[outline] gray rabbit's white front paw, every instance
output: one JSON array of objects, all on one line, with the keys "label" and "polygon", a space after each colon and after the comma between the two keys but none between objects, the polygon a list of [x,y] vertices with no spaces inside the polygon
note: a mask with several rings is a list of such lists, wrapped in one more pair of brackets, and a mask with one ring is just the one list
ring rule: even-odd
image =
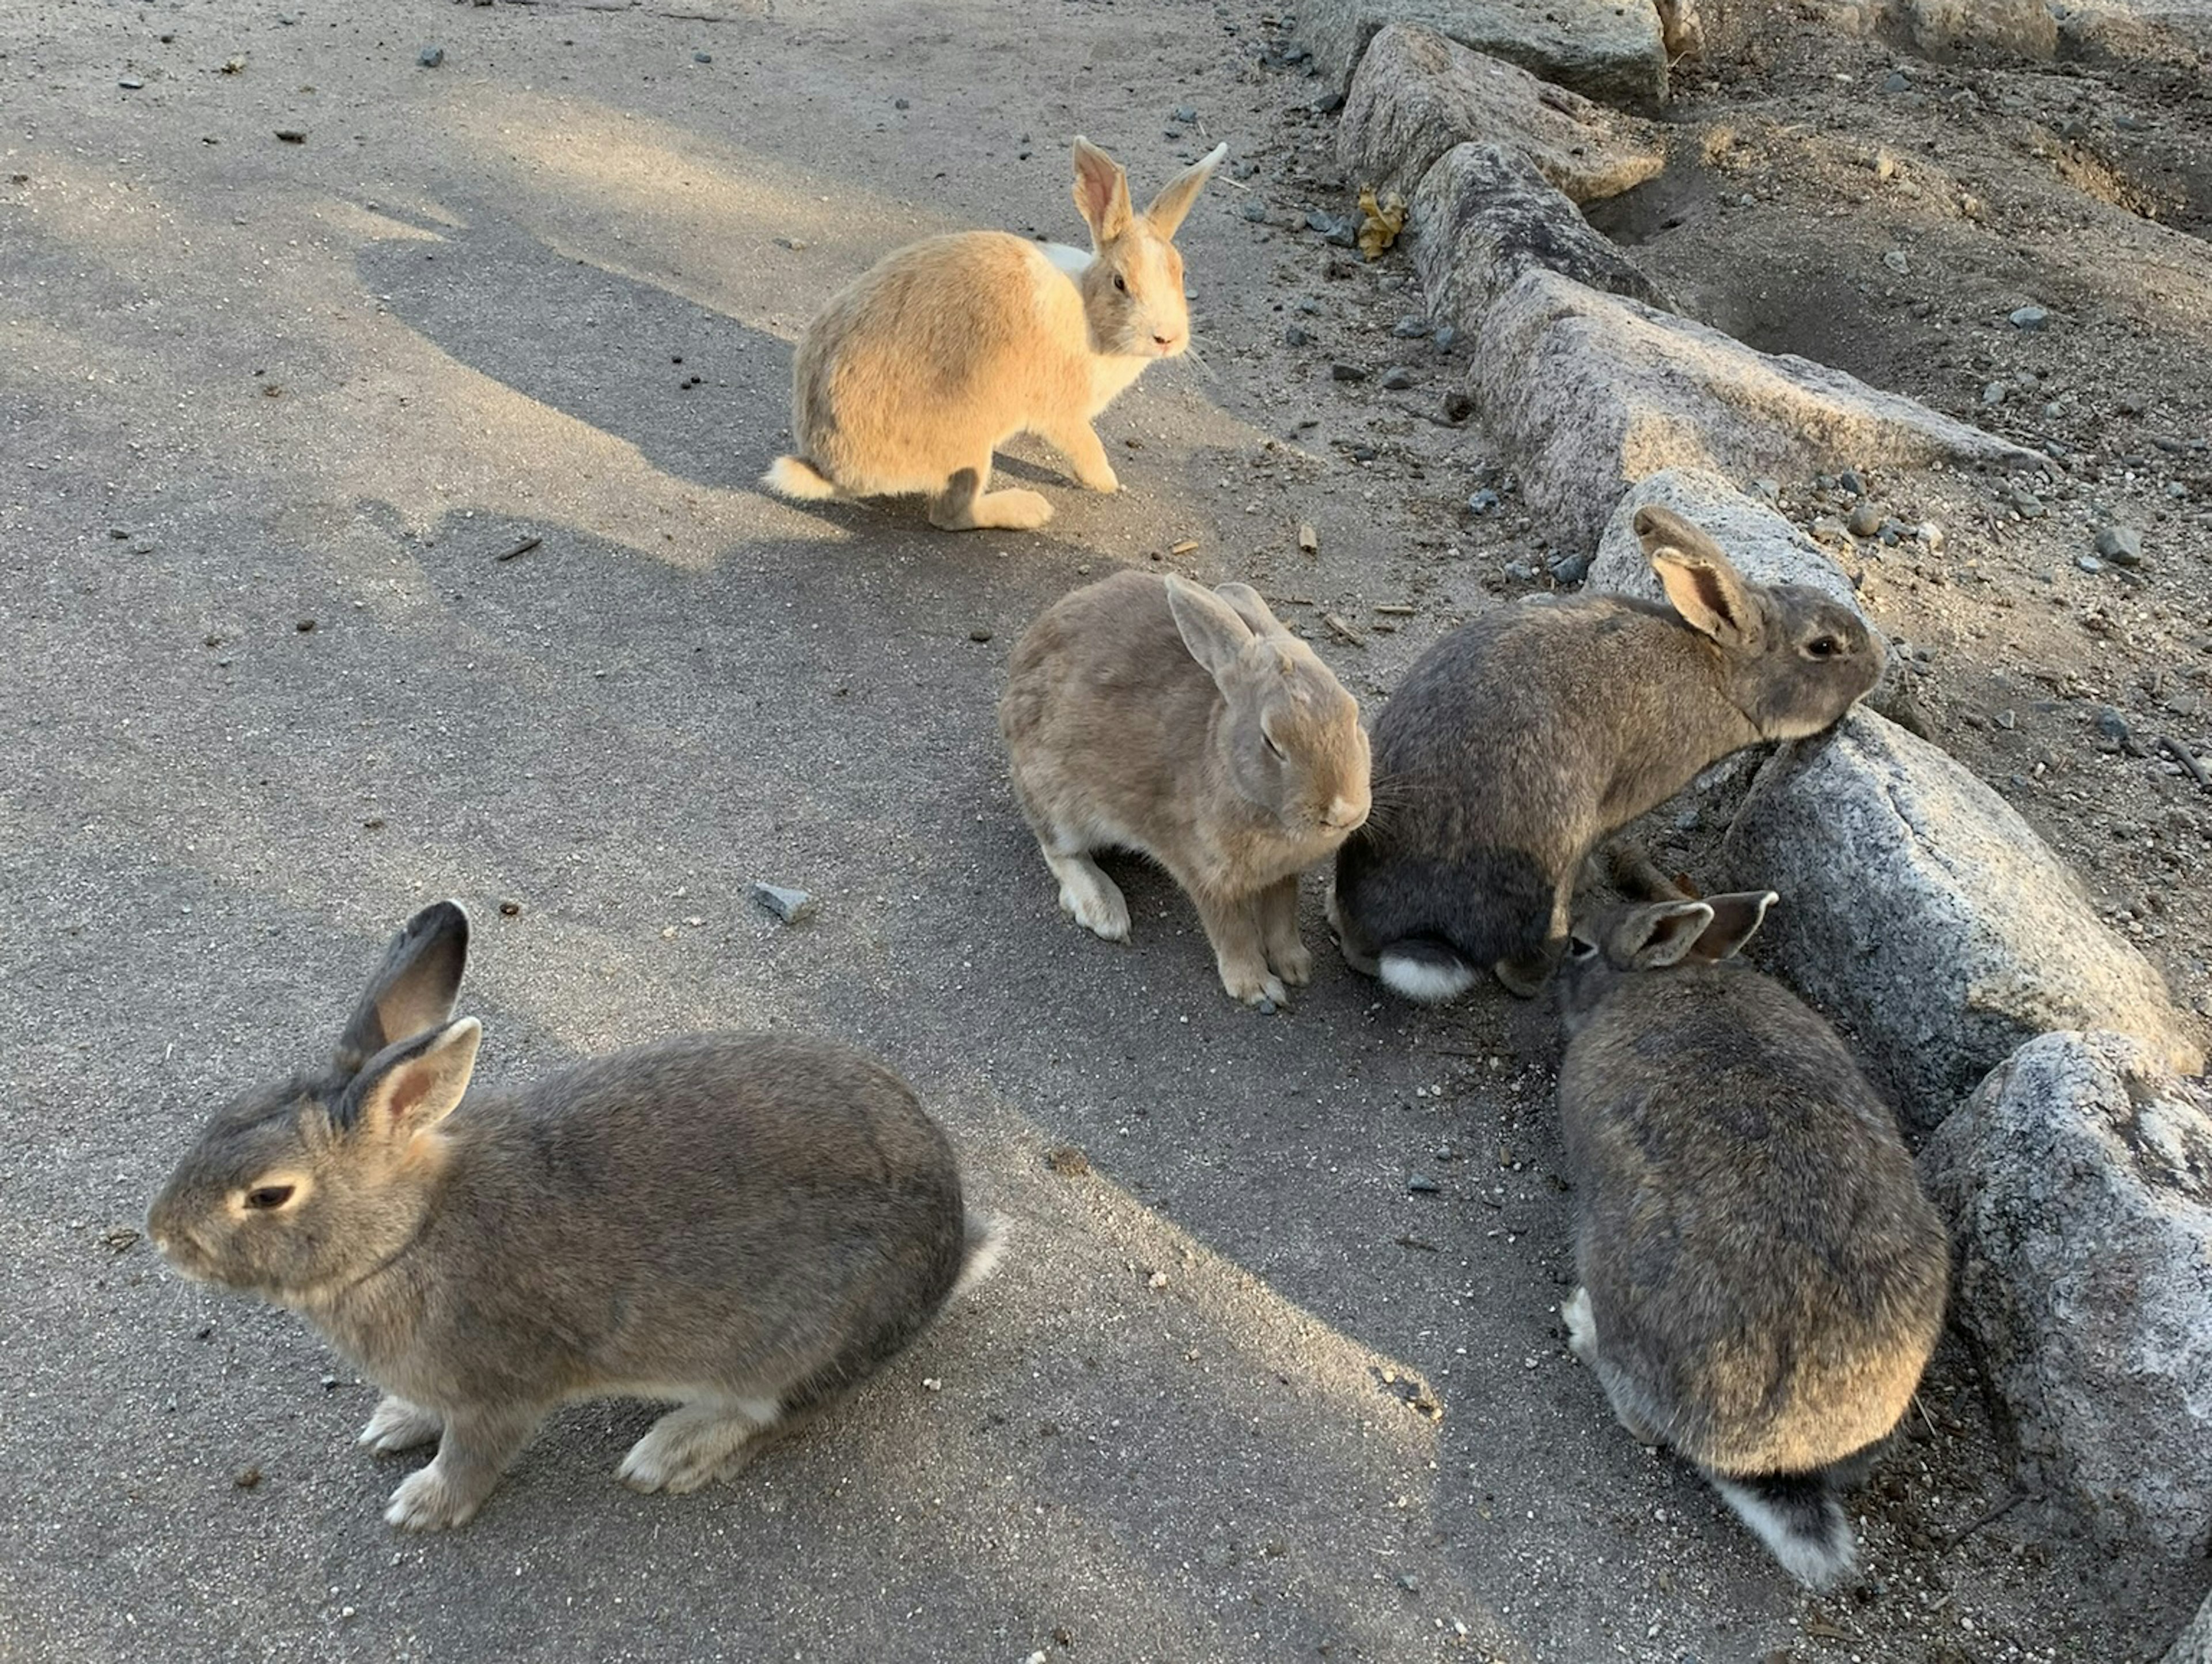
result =
[{"label": "gray rabbit's white front paw", "polygon": [[439,1439],[443,1429],[443,1417],[394,1394],[386,1394],[360,1435],[356,1442],[379,1454],[393,1454],[410,1449]]},{"label": "gray rabbit's white front paw", "polygon": [[667,1413],[628,1452],[617,1477],[639,1491],[691,1492],[742,1467],[746,1444],[779,1417],[779,1406],[771,1400],[744,1400],[686,1405]]},{"label": "gray rabbit's white front paw", "polygon": [[383,1515],[387,1524],[401,1529],[428,1531],[458,1528],[472,1518],[483,1499],[481,1495],[468,1494],[451,1482],[440,1460],[434,1460],[404,1480],[392,1493]]}]

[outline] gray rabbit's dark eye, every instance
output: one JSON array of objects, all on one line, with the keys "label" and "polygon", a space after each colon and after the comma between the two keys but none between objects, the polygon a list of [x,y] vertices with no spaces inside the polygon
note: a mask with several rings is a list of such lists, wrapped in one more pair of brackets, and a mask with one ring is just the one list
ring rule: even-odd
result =
[{"label": "gray rabbit's dark eye", "polygon": [[1570,956],[1577,960],[1587,960],[1596,955],[1598,950],[1595,944],[1577,936],[1571,939]]},{"label": "gray rabbit's dark eye", "polygon": [[1838,655],[1843,649],[1840,643],[1832,636],[1822,636],[1808,643],[1806,649],[1808,655],[1817,660],[1826,660]]},{"label": "gray rabbit's dark eye", "polygon": [[1262,738],[1267,750],[1279,760],[1287,761],[1285,751],[1263,729]]},{"label": "gray rabbit's dark eye", "polygon": [[245,1204],[250,1210],[271,1210],[283,1207],[295,1194],[295,1186],[287,1184],[258,1186],[248,1191],[244,1198]]}]

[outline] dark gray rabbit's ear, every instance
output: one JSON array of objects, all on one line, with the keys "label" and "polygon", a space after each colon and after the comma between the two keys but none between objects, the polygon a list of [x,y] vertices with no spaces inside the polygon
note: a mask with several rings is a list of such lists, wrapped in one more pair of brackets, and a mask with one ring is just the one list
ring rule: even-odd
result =
[{"label": "dark gray rabbit's ear", "polygon": [[336,1062],[340,1072],[351,1076],[386,1047],[444,1026],[451,1018],[464,972],[469,937],[468,917],[458,903],[447,899],[423,908],[410,920],[391,943],[383,963],[344,1029],[337,1049]]},{"label": "dark gray rabbit's ear", "polygon": [[1255,638],[1255,631],[1237,610],[1215,593],[1171,575],[1165,579],[1171,613],[1184,643],[1194,660],[1219,683],[1224,674],[1236,665],[1244,648]]},{"label": "dark gray rabbit's ear", "polygon": [[436,1125],[459,1104],[471,1078],[481,1035],[481,1024],[473,1016],[419,1033],[385,1048],[366,1064],[342,1095],[333,1118],[341,1129],[358,1129],[373,1137],[403,1141]]},{"label": "dark gray rabbit's ear", "polygon": [[1638,509],[1633,524],[1645,553],[1676,613],[1692,627],[1725,646],[1755,649],[1763,635],[1759,608],[1732,564],[1707,533],[1671,511],[1652,504]]},{"label": "dark gray rabbit's ear", "polygon": [[1640,971],[1666,968],[1677,964],[1694,949],[1715,916],[1713,907],[1705,900],[1671,902],[1636,910],[1624,919],[1615,942],[1615,955],[1631,968]]},{"label": "dark gray rabbit's ear", "polygon": [[1761,891],[1724,894],[1704,898],[1713,912],[1712,921],[1697,939],[1693,954],[1701,960],[1716,961],[1735,956],[1758,931],[1769,908],[1779,899],[1776,892]]}]

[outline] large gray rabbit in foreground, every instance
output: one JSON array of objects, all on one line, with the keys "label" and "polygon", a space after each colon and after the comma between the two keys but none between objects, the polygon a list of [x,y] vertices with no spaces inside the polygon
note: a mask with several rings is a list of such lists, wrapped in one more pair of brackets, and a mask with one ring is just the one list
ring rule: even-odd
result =
[{"label": "large gray rabbit in foreground", "polygon": [[384,1517],[404,1528],[458,1527],[471,1517],[545,1415],[565,1401],[619,1395],[678,1401],[627,1454],[619,1476],[638,1490],[688,1491],[741,1468],[756,1438],[825,1404],[896,1352],[996,1258],[996,1228],[964,1209],[959,1173],[948,1141],[895,1075],[865,1058],[821,1040],[769,1035],[701,1035],[643,1045],[559,1072],[517,1093],[467,1096],[481,1027],[452,1016],[465,960],[469,923],[459,905],[441,901],[407,923],[343,1034],[331,1064],[245,1095],[216,1114],[149,1210],[149,1235],[178,1271],[297,1309],[387,1392],[359,1441],[381,1453],[439,1441],[437,1457],[397,1488]]},{"label": "large gray rabbit in foreground", "polygon": [[1298,875],[1330,856],[1369,812],[1369,753],[1354,699],[1308,645],[1288,631],[1249,586],[1232,582],[1210,591],[1176,577],[1126,571],[1066,595],[1034,622],[1014,649],[1000,715],[1018,797],[1060,889],[1060,906],[1103,940],[1123,941],[1130,930],[1127,901],[1090,852],[1111,846],[1146,853],[1166,868],[1197,905],[1230,997],[1267,1009],[1287,1003],[1287,987],[1306,982],[1312,961],[1297,928]]},{"label": "large gray rabbit in foreground", "polygon": [[1948,1280],[1948,1240],[1893,1119],[1832,1030],[1785,989],[1733,958],[1776,898],[1763,891],[1619,908],[1576,932],[1561,976],[1561,1010],[1570,1039],[1558,1083],[1565,1155],[1576,1196],[1578,1289],[1562,1308],[1574,1350],[1596,1374],[1622,1423],[1641,1443],[1668,1445],[1695,1465],[1793,1576],[1820,1589],[1852,1569],[1854,1540],[1836,1493],[1857,1478],[1908,1406],[1941,1329]]},{"label": "large gray rabbit in foreground", "polygon": [[1759,585],[1743,579],[1708,534],[1664,508],[1644,507],[1634,525],[1674,609],[1603,594],[1507,606],[1445,637],[1421,656],[1374,724],[1375,813],[1339,854],[1328,913],[1346,961],[1416,1001],[1454,999],[1492,972],[1516,995],[1535,994],[1564,948],[1580,867],[1601,838],[1676,794],[1711,764],[1753,742],[1805,737],[1832,725],[1881,680],[1884,645],[1850,608],[1808,587]]}]

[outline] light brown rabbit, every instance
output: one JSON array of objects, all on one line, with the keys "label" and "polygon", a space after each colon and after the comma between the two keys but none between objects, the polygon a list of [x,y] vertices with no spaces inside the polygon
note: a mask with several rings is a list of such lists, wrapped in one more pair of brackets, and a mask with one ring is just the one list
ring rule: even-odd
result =
[{"label": "light brown rabbit", "polygon": [[1853,1482],[1907,1408],[1939,1333],[1949,1273],[1946,1237],[1893,1121],[1832,1029],[1785,989],[1735,958],[1777,898],[1769,891],[1619,907],[1577,929],[1560,977],[1560,1009],[1570,1038],[1558,1082],[1563,1139],[1576,1200],[1578,1289],[1562,1307],[1574,1350],[1595,1373],[1621,1421],[1641,1443],[1665,1442],[1693,1464],[1792,1574],[1815,1588],[1832,1584],[1852,1567],[1854,1540],[1836,1494]]},{"label": "light brown rabbit", "polygon": [[215,1116],[151,1208],[147,1230],[160,1253],[186,1277],[251,1293],[301,1313],[387,1392],[359,1440],[380,1453],[438,1442],[437,1457],[398,1486],[384,1517],[405,1529],[458,1527],[471,1517],[544,1417],[564,1401],[617,1395],[678,1401],[628,1453],[619,1476],[637,1490],[687,1491],[740,1469],[760,1436],[822,1407],[902,1346],[996,1257],[997,1229],[965,1210],[953,1151],[907,1087],[885,1068],[838,1045],[791,1035],[701,1035],[650,1044],[566,1070],[514,1094],[465,1094],[482,1032],[475,1019],[452,1020],[468,944],[466,915],[450,901],[418,912],[395,940],[327,1065],[244,1095]]},{"label": "light brown rabbit", "polygon": [[1093,254],[988,230],[933,237],[894,252],[831,299],[802,338],[794,359],[793,434],[798,454],[780,457],[762,480],[769,489],[798,499],[925,493],[931,522],[947,530],[1036,527],[1051,517],[1050,503],[1033,490],[988,491],[994,452],[1018,434],[1033,432],[1063,453],[1084,487],[1111,493],[1120,484],[1091,422],[1154,360],[1183,353],[1190,338],[1182,257],[1171,241],[1227,147],[1220,146],[1170,182],[1141,215],[1133,213],[1124,170],[1079,136],[1075,141],[1074,199],[1092,234]]},{"label": "light brown rabbit", "polygon": [[1375,722],[1376,816],[1339,853],[1328,913],[1346,961],[1412,1000],[1450,1000],[1492,972],[1516,995],[1534,996],[1549,973],[1565,942],[1582,862],[1601,838],[1674,795],[1714,761],[1753,742],[1806,737],[1832,724],[1881,679],[1884,644],[1852,609],[1808,587],[1760,585],[1743,579],[1708,534],[1669,510],[1647,505],[1634,523],[1672,609],[1605,594],[1509,606],[1450,633],[1422,655]]},{"label": "light brown rabbit", "polygon": [[1369,812],[1368,749],[1355,701],[1307,644],[1288,632],[1250,587],[1232,582],[1211,592],[1177,577],[1124,572],[1065,596],[1034,622],[1015,649],[1000,716],[1018,796],[1060,888],[1060,906],[1102,939],[1126,940],[1130,921],[1122,893],[1089,852],[1114,846],[1146,853],[1167,869],[1197,905],[1230,997],[1267,1010],[1287,1003],[1287,987],[1305,983],[1312,965],[1297,921],[1298,875],[1331,854]]}]

